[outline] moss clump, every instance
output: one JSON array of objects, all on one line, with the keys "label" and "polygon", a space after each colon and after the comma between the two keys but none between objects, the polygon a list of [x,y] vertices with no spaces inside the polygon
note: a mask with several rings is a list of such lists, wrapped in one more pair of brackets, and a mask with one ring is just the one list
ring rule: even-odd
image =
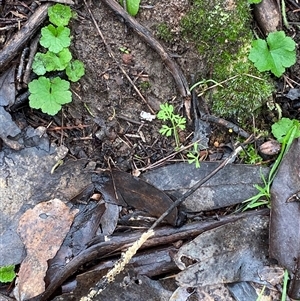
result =
[{"label": "moss clump", "polygon": [[173,39],[173,35],[170,28],[169,27],[166,23],[161,23],[157,26],[156,31],[157,29],[157,35],[158,37],[166,42],[171,42]]},{"label": "moss clump", "polygon": [[194,42],[200,52],[205,58],[212,73],[211,78],[218,82],[223,82],[222,87],[218,86],[212,95],[212,109],[214,114],[220,115],[226,117],[238,117],[242,123],[253,114],[255,110],[268,100],[274,90],[274,86],[271,82],[268,75],[259,73],[248,59],[248,55],[252,39],[253,39],[250,24],[251,17],[249,4],[244,0],[229,0],[225,1],[195,0],[191,9],[187,15],[181,21],[182,33],[184,37]]},{"label": "moss clump", "polygon": [[139,84],[140,89],[144,91],[148,90],[149,88],[150,90],[151,85],[149,81],[141,81]]}]

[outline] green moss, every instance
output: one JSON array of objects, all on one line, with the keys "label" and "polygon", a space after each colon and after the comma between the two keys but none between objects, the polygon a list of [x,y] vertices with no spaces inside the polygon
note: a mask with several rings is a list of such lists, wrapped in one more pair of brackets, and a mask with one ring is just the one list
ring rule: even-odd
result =
[{"label": "green moss", "polygon": [[225,1],[195,0],[190,11],[181,21],[182,34],[187,39],[195,43],[199,51],[206,60],[208,65],[208,70],[212,70],[211,78],[218,82],[223,82],[222,87],[218,86],[213,92],[212,97],[212,109],[214,114],[225,117],[238,117],[243,124],[252,114],[259,112],[255,110],[263,105],[271,95],[275,85],[270,80],[268,74],[259,73],[249,60],[248,55],[252,39],[253,39],[250,24],[251,18],[250,7],[246,0],[229,0]]},{"label": "green moss", "polygon": [[148,81],[141,81],[139,84],[140,89],[144,91],[148,90],[151,86],[150,82]]},{"label": "green moss", "polygon": [[161,23],[157,26],[156,31],[157,29],[157,36],[161,39],[167,42],[171,42],[173,39],[173,35],[169,27],[166,23]]}]

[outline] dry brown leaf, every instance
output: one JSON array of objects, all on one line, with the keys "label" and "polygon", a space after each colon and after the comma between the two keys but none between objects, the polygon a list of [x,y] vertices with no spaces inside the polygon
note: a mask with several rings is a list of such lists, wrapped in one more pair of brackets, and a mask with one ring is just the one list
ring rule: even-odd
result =
[{"label": "dry brown leaf", "polygon": [[70,228],[77,210],[70,211],[70,208],[66,206],[63,202],[58,199],[54,199],[49,201],[40,203],[33,208],[26,211],[21,218],[19,222],[18,233],[22,240],[25,246],[27,254],[26,257],[22,263],[18,275],[17,284],[14,293],[18,301],[29,299],[42,293],[45,289],[44,277],[48,267],[47,260],[53,258],[59,249],[64,239]]}]

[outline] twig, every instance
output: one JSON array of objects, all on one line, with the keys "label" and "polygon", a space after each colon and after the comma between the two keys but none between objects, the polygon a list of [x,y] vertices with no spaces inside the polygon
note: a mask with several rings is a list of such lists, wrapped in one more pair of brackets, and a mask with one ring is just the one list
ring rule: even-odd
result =
[{"label": "twig", "polygon": [[129,76],[125,70],[119,63],[116,58],[111,48],[107,42],[98,25],[97,21],[96,21],[92,12],[88,6],[86,2],[86,0],[84,0],[84,3],[87,9],[96,28],[98,32],[98,33],[102,40],[110,57],[113,59],[119,68],[125,76],[132,86],[142,100],[147,106],[153,115],[154,114],[155,114],[154,110],[151,107],[141,93],[135,84]]},{"label": "twig", "polygon": [[35,33],[39,28],[39,26],[43,23],[47,16],[47,11],[51,4],[47,3],[40,6],[34,13],[27,22],[13,37],[5,46],[0,53],[0,71],[3,71],[4,69],[12,60],[25,45],[28,41]]}]

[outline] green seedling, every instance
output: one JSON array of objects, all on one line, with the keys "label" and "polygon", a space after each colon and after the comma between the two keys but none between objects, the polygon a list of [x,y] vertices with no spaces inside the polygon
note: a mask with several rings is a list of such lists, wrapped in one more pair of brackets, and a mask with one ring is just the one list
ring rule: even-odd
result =
[{"label": "green seedling", "polygon": [[271,71],[275,76],[279,77],[285,72],[285,68],[292,66],[296,61],[296,52],[295,48],[296,44],[292,38],[286,36],[283,31],[277,31],[269,34],[266,40],[259,39],[252,42],[252,47],[250,51],[249,58],[254,64],[257,69],[261,72],[267,71]]},{"label": "green seedling", "polygon": [[78,60],[75,60],[70,62],[69,63],[66,68],[66,73],[68,77],[69,80],[73,82],[76,82],[85,74],[84,63]]},{"label": "green seedling", "polygon": [[139,10],[140,4],[140,0],[120,0],[121,4],[125,6],[123,7],[126,7],[126,11],[132,16],[136,16]]},{"label": "green seedling", "polygon": [[193,164],[194,163],[196,168],[200,168],[200,157],[198,149],[198,145],[199,144],[195,143],[193,145],[193,150],[187,153],[188,162],[189,164]]},{"label": "green seedling", "polygon": [[126,47],[122,47],[124,46],[120,47],[119,46],[119,50],[123,53],[128,54],[130,53],[130,50]]},{"label": "green seedling", "polygon": [[288,270],[285,270],[283,280],[283,285],[282,290],[281,301],[286,301],[287,299],[287,295],[288,281],[289,279]]},{"label": "green seedling", "polygon": [[[164,124],[159,131],[159,133],[167,137],[174,136],[176,145],[175,150],[179,150],[180,144],[178,133],[179,130],[184,130],[186,126],[186,119],[179,115],[174,113],[174,109],[173,105],[166,103],[160,105],[160,110],[157,115],[157,118],[164,121],[169,123],[170,125]],[[198,143],[196,141],[193,145],[193,150],[187,153],[188,163],[191,164],[195,163],[196,168],[199,168],[200,166],[198,147]]]},{"label": "green seedling", "polygon": [[160,110],[157,115],[157,118],[164,121],[164,122],[168,122],[168,124],[164,124],[160,130],[158,131],[163,135],[169,137],[173,135],[175,139],[176,147],[177,148],[181,147],[180,146],[179,138],[178,134],[178,130],[184,130],[186,126],[186,119],[183,117],[179,115],[174,113],[174,106],[167,103],[160,105]]},{"label": "green seedling", "polygon": [[40,44],[44,47],[48,49],[52,52],[56,53],[60,52],[63,48],[69,47],[71,42],[70,33],[70,29],[62,26],[56,27],[51,24],[41,29],[41,35]]},{"label": "green seedling", "polygon": [[261,2],[263,0],[248,0],[248,3],[251,4],[257,4]]},{"label": "green seedling", "polygon": [[7,265],[9,266],[0,267],[0,282],[5,283],[11,282],[16,276],[15,271],[14,272],[15,266],[13,265]]},{"label": "green seedling", "polygon": [[241,159],[242,159],[244,163],[249,164],[255,164],[259,163],[263,161],[262,157],[260,156],[255,148],[252,144],[250,144],[246,146],[243,151],[241,151],[239,155]]},{"label": "green seedling", "polygon": [[[36,109],[41,109],[45,114],[54,115],[60,110],[62,105],[71,102],[72,96],[70,89],[70,81],[75,82],[79,80],[84,75],[85,71],[83,63],[78,60],[72,60],[72,55],[69,48],[71,41],[70,30],[67,26],[72,16],[71,8],[68,6],[57,3],[48,9],[48,14],[51,24],[41,29],[41,34],[40,44],[45,48],[43,52],[39,52],[35,55],[32,67],[34,73],[41,77],[32,81],[28,86],[30,94],[29,99],[29,106]],[[63,80],[59,77],[51,78],[44,76],[47,72],[52,72],[55,71],[65,71],[69,81]]]},{"label": "green seedling", "polygon": [[59,71],[65,70],[72,58],[72,55],[68,48],[64,48],[58,53],[54,53],[50,51],[48,51],[45,53],[38,52],[35,56],[32,67],[34,73],[38,75],[44,75],[46,72]]},{"label": "green seedling", "polygon": [[279,120],[279,121],[272,125],[272,133],[273,135],[281,145],[281,150],[277,158],[270,171],[267,180],[262,174],[261,177],[265,186],[256,185],[254,186],[259,192],[254,196],[244,201],[243,203],[247,203],[243,210],[244,211],[251,208],[255,208],[259,206],[264,205],[270,206],[270,189],[273,181],[277,173],[280,164],[284,156],[288,151],[294,139],[300,137],[300,122],[297,120],[292,120],[288,118],[283,118]]}]

